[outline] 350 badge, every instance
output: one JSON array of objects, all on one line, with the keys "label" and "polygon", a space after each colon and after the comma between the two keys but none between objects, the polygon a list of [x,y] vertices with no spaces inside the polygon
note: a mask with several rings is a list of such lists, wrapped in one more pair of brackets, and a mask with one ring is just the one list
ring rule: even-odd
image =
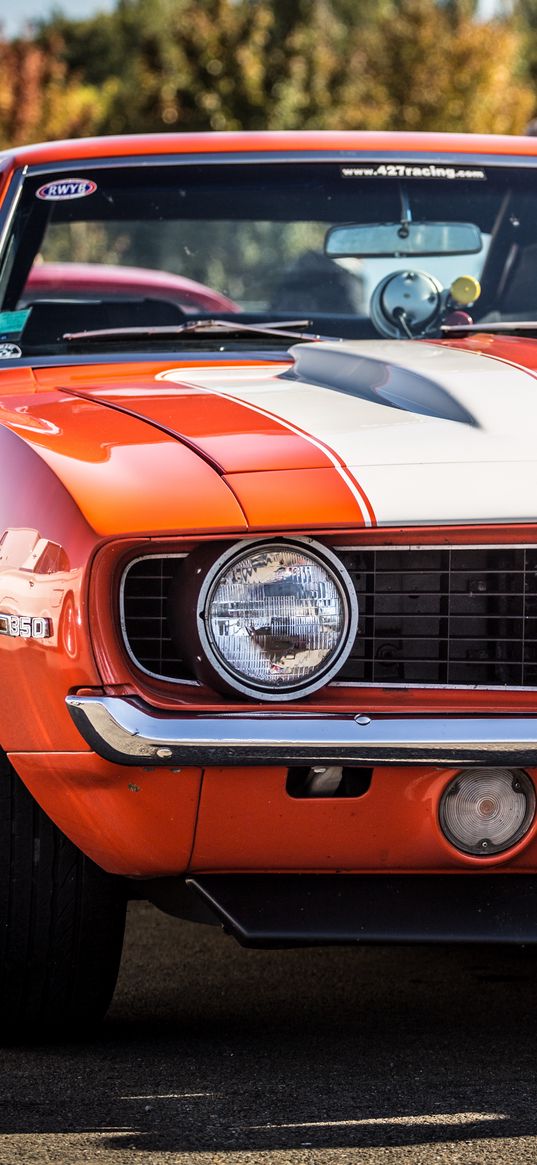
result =
[{"label": "350 badge", "polygon": [[0,635],[30,639],[42,639],[49,638],[52,634],[52,622],[49,618],[37,617],[17,616],[0,613]]}]

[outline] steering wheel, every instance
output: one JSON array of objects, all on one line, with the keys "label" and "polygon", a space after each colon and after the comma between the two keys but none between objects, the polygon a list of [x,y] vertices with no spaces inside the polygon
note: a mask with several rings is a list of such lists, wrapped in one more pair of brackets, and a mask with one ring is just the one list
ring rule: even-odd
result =
[{"label": "steering wheel", "polygon": [[441,315],[446,297],[442,284],[433,276],[423,271],[407,270],[390,273],[374,289],[370,303],[370,317],[375,327],[380,334],[389,338],[414,338],[423,335]]}]

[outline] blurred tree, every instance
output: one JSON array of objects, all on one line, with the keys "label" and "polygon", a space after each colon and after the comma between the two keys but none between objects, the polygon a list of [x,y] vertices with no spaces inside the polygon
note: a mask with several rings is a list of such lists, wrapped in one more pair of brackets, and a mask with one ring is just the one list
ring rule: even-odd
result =
[{"label": "blurred tree", "polygon": [[370,28],[359,43],[355,43],[339,96],[342,123],[347,127],[362,124],[368,128],[505,133],[522,132],[534,102],[531,89],[524,77],[522,36],[511,23],[499,20],[478,23],[473,17],[472,5],[461,2],[437,6],[429,0],[397,0],[390,11]]},{"label": "blurred tree", "polygon": [[263,50],[263,24],[242,0],[207,0],[202,4],[192,0],[153,0],[150,6],[144,0],[118,0],[115,10],[106,16],[73,23],[62,16],[41,25],[40,43],[47,44],[50,36],[60,34],[65,42],[68,68],[85,77],[91,85],[108,84],[112,77],[116,80],[114,92],[107,90],[111,99],[106,110],[106,132],[159,131],[174,129],[233,128],[239,124],[234,106],[247,116],[242,97],[243,79],[256,90],[254,62],[248,61],[249,77],[243,78],[239,69],[242,40],[250,34],[258,51]]},{"label": "blurred tree", "polygon": [[101,123],[105,100],[105,90],[100,91],[70,75],[63,55],[63,45],[59,40],[52,41],[46,48],[29,40],[18,39],[13,41],[0,41],[0,143],[2,147],[50,137],[89,135]]},{"label": "blurred tree", "polygon": [[438,5],[446,14],[455,27],[461,20],[473,19],[476,16],[479,5],[477,0],[438,0]]},{"label": "blurred tree", "polygon": [[534,117],[537,112],[537,0],[516,0],[514,7],[514,20],[523,37],[525,52],[525,61],[528,75],[534,89],[534,99],[532,113]]},{"label": "blurred tree", "polygon": [[[337,128],[449,130],[520,132],[534,109],[534,97],[522,71],[522,53],[527,27],[507,17],[484,23],[475,21],[476,0],[292,0],[131,0],[119,0],[113,12],[84,21],[72,21],[59,14],[42,23],[33,42],[0,45],[8,63],[0,80],[0,114],[6,103],[12,111],[13,127],[5,124],[4,137],[9,141],[44,134],[285,128]],[[26,70],[29,78],[12,102],[13,85]],[[518,0],[535,14],[537,28],[537,0]],[[21,63],[9,65],[13,52],[22,53]],[[46,97],[39,116],[40,90]]]}]

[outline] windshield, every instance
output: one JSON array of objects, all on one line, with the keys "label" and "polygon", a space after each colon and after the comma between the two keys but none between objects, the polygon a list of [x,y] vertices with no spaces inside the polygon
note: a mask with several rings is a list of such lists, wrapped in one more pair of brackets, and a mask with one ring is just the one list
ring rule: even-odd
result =
[{"label": "windshield", "polygon": [[[531,168],[376,164],[346,167],[337,161],[171,163],[166,165],[148,159],[144,165],[77,167],[67,172],[27,176],[0,267],[0,341],[14,339],[30,352],[62,351],[72,336],[87,330],[172,327],[194,317],[258,323],[301,318],[312,332],[361,338],[437,335],[451,318],[481,321],[537,320],[537,282],[533,276],[537,247],[537,194]],[[367,235],[368,253],[334,254],[328,239],[345,239],[347,250]],[[438,240],[439,253],[408,253],[414,237]],[[386,239],[411,238],[403,253],[386,254]],[[453,253],[454,240],[466,236],[476,241],[463,253]],[[349,223],[353,229],[329,235]]]}]

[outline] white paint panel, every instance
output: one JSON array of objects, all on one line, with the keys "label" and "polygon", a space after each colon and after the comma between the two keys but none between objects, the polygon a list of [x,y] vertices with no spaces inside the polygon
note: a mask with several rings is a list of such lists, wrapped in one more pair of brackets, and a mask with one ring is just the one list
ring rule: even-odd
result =
[{"label": "white paint panel", "polygon": [[516,463],[491,462],[477,467],[468,463],[409,465],[367,467],[360,475],[360,482],[375,506],[379,525],[388,524],[438,524],[488,522],[516,522],[537,520],[537,468],[534,462]]}]

